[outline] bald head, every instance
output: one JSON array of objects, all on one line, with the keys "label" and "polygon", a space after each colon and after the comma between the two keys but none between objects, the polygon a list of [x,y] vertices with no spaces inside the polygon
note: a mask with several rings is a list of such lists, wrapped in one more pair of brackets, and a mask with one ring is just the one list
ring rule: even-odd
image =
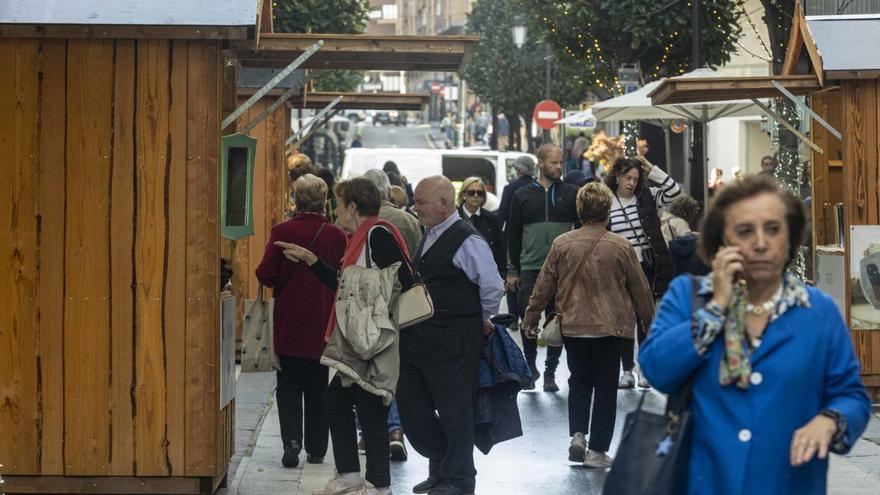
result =
[{"label": "bald head", "polygon": [[421,180],[415,188],[415,201],[414,210],[418,213],[421,223],[428,227],[433,227],[443,222],[455,211],[455,187],[447,177],[437,175],[429,177]]}]

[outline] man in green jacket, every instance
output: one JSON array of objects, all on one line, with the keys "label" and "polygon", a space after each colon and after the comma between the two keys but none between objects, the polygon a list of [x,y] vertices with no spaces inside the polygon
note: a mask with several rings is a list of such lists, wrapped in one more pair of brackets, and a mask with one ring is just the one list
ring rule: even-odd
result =
[{"label": "man in green jacket", "polygon": [[[538,179],[516,191],[512,200],[508,219],[509,229],[509,265],[506,283],[509,290],[517,290],[517,302],[520,318],[524,315],[535,282],[554,239],[578,225],[576,206],[577,187],[561,181],[563,166],[563,152],[557,145],[545,144],[537,151],[539,175]],[[562,351],[562,347],[548,347],[544,376],[544,390],[554,392],[559,389],[555,381],[555,373]],[[537,343],[523,334],[522,338],[525,357],[532,370],[533,380],[528,389],[534,389],[535,382],[540,374],[537,369]],[[553,312],[555,304],[551,301],[545,311],[545,316]]]}]

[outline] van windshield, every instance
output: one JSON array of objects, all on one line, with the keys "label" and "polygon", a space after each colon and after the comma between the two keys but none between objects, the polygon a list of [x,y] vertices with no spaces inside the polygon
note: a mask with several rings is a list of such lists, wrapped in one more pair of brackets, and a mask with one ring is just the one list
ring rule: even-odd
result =
[{"label": "van windshield", "polygon": [[495,161],[489,158],[477,156],[444,156],[442,162],[442,174],[448,178],[456,185],[456,191],[464,179],[475,176],[481,178],[486,185],[488,191],[494,193],[496,182],[496,172]]}]

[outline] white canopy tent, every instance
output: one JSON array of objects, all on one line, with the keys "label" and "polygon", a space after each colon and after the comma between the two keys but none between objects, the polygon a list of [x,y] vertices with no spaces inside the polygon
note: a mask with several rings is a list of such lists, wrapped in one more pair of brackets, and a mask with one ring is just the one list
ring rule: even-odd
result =
[{"label": "white canopy tent", "polygon": [[[663,126],[662,121],[682,119],[695,121],[705,124],[717,119],[728,117],[760,116],[765,112],[752,100],[739,100],[659,105],[653,105],[650,95],[663,80],[659,80],[647,84],[638,90],[596,104],[591,107],[593,116],[600,121],[619,120],[641,120]],[[682,75],[681,78],[716,78],[722,76],[712,69],[701,68]],[[702,152],[704,173],[708,174],[707,140],[703,138],[703,148]],[[690,161],[685,163],[685,182],[687,190],[691,190],[690,178],[691,176]]]},{"label": "white canopy tent", "polygon": [[572,114],[562,119],[555,121],[554,124],[559,125],[566,125],[574,127],[591,127],[588,125],[583,125],[589,123],[595,123],[597,119],[593,114],[591,108],[586,110]]}]

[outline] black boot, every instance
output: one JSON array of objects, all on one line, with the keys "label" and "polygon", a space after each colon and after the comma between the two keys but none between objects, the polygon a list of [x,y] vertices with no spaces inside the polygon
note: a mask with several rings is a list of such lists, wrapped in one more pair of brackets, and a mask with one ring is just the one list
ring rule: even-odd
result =
[{"label": "black boot", "polygon": [[297,467],[299,463],[299,455],[302,449],[300,445],[296,440],[292,440],[291,442],[284,447],[284,453],[282,459],[282,463],[284,467],[293,468]]}]

